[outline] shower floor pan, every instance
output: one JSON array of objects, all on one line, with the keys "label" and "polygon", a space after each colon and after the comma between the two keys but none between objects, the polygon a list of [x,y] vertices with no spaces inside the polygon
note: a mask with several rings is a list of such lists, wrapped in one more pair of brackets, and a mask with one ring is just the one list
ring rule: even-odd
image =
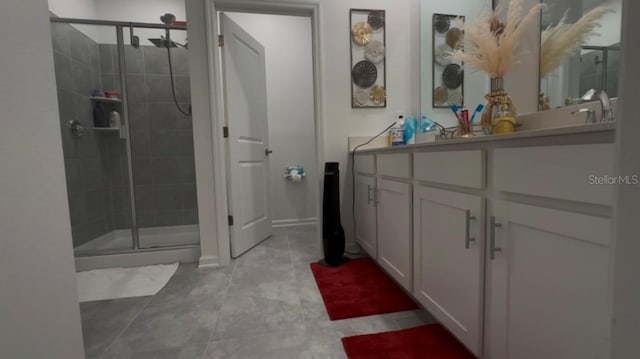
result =
[{"label": "shower floor pan", "polygon": [[[139,239],[140,247],[145,249],[154,248],[179,246],[190,245],[196,245],[200,243],[199,234],[199,226],[196,224],[192,225],[186,225],[158,227],[139,228]],[[112,231],[94,239],[75,248],[76,251],[122,250],[131,249],[133,245],[132,232],[130,229],[120,229]]]}]

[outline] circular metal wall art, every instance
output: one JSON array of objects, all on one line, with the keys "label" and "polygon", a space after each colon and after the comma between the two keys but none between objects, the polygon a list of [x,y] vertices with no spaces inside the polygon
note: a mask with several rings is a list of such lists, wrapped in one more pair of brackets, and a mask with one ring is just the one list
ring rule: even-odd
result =
[{"label": "circular metal wall art", "polygon": [[450,26],[450,19],[448,16],[442,15],[436,15],[434,19],[433,26],[435,30],[439,33],[443,34],[449,30]]},{"label": "circular metal wall art", "polygon": [[384,87],[378,86],[373,86],[369,92],[369,98],[374,104],[379,105],[383,104],[385,102],[386,98],[386,91]]},{"label": "circular metal wall art", "polygon": [[353,96],[355,106],[363,107],[366,106],[369,99],[369,93],[367,90],[363,89],[356,89]]},{"label": "circular metal wall art", "polygon": [[446,36],[446,43],[453,49],[460,49],[462,46],[463,36],[463,32],[458,28],[452,28],[447,31]]},{"label": "circular metal wall art", "polygon": [[368,61],[360,61],[353,67],[352,72],[352,76],[354,83],[360,87],[366,88],[372,86],[376,82],[377,76],[377,71],[376,66],[372,63]]},{"label": "circular metal wall art", "polygon": [[462,83],[463,79],[463,72],[461,66],[457,64],[448,64],[444,70],[442,76],[443,83],[450,89],[455,89],[459,87]]},{"label": "circular metal wall art", "polygon": [[446,44],[441,44],[436,47],[435,49],[434,58],[436,62],[437,63],[443,66],[447,66],[447,65],[451,64],[452,60],[452,57],[451,59],[453,49],[447,44],[445,43]]},{"label": "circular metal wall art", "polygon": [[384,59],[385,55],[385,50],[381,41],[374,40],[365,46],[365,58],[369,61],[375,64],[381,63]]},{"label": "circular metal wall art", "polygon": [[365,22],[359,22],[352,26],[352,38],[355,43],[362,46],[366,45],[371,40],[373,31],[371,25]]},{"label": "circular metal wall art", "polygon": [[446,88],[439,86],[434,91],[434,95],[433,93],[434,99],[434,105],[441,106],[446,104],[448,100],[448,92]]},{"label": "circular metal wall art", "polygon": [[384,11],[372,11],[368,14],[368,18],[367,21],[374,30],[375,30],[379,29],[383,27],[385,23],[385,20]]},{"label": "circular metal wall art", "polygon": [[459,106],[462,106],[462,98],[461,93],[460,91],[456,89],[457,90],[448,90],[448,101],[450,105],[455,104]]}]

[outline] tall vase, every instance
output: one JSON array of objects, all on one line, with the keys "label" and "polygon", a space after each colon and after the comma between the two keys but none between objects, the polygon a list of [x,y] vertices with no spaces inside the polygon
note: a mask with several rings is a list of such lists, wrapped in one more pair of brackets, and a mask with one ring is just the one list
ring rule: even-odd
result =
[{"label": "tall vase", "polygon": [[483,131],[487,134],[515,132],[516,122],[516,110],[512,100],[506,91],[504,91],[503,78],[501,77],[491,78],[491,92],[484,96],[488,102],[482,114],[482,125]]}]

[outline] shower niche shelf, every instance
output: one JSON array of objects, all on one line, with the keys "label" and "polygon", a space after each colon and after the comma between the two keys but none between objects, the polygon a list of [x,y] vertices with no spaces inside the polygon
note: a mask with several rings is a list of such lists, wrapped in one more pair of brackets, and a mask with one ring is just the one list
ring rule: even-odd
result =
[{"label": "shower niche shelf", "polygon": [[118,98],[100,97],[90,97],[90,100],[96,102],[110,103],[114,104],[118,104],[122,103],[122,100]]}]

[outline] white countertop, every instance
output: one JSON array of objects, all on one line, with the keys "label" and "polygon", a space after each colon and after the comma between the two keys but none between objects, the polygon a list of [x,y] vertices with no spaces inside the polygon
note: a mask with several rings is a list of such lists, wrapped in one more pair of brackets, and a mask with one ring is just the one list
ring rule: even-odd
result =
[{"label": "white countertop", "polygon": [[541,142],[548,138],[577,135],[604,136],[603,142],[611,142],[616,126],[615,122],[599,123],[595,124],[562,126],[558,127],[526,130],[517,131],[509,134],[481,135],[469,138],[457,138],[441,140],[436,142],[431,142],[390,147],[377,147],[373,148],[359,149],[356,153],[390,152],[412,150],[426,148],[445,146],[475,144],[501,143],[534,139],[540,139]]}]

